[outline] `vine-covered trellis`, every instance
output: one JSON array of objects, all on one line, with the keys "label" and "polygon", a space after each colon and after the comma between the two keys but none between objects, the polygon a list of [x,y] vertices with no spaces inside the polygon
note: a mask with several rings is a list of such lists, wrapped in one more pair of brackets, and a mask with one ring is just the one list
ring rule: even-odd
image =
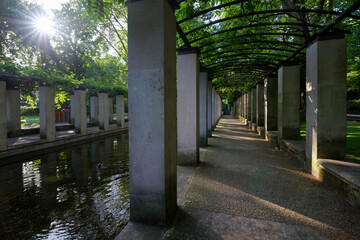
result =
[{"label": "vine-covered trellis", "polygon": [[360,23],[360,1],[348,1],[334,0],[324,1],[304,0],[300,1],[280,0],[257,0],[253,1],[247,0],[226,1],[212,0],[179,0],[175,12],[177,19],[177,27],[178,37],[177,41],[178,49],[197,48],[199,53],[199,58],[201,66],[209,71],[209,75],[220,90],[232,89],[238,91],[245,89],[262,80],[264,76],[272,74],[284,63],[291,61],[305,63],[305,48],[321,34],[330,33],[342,35],[351,33],[354,28]]}]

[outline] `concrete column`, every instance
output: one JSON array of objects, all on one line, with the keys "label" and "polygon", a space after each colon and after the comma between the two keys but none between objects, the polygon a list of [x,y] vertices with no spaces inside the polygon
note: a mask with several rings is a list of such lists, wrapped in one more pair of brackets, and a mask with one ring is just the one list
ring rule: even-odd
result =
[{"label": "concrete column", "polygon": [[257,119],[256,121],[258,126],[264,126],[264,85],[262,84],[257,84],[256,89],[256,110],[257,108],[256,119]]},{"label": "concrete column", "polygon": [[217,123],[220,119],[222,114],[222,103],[220,95],[219,94],[217,95],[218,99],[218,112]]},{"label": "concrete column", "polygon": [[235,112],[234,114],[238,119],[240,115],[240,114],[238,110],[239,110],[238,107],[240,104],[240,98],[236,99],[236,100],[233,105],[233,108]]},{"label": "concrete column", "polygon": [[108,118],[109,120],[108,113],[109,115],[108,110],[109,110],[108,105],[108,94],[105,92],[100,92],[98,93],[99,103],[99,129],[103,129],[103,130],[107,131],[109,127],[109,123]]},{"label": "concrete column", "polygon": [[108,111],[109,123],[110,125],[113,120],[113,114],[114,110],[113,99],[114,98],[110,97],[108,99],[108,106],[109,110]]},{"label": "concrete column", "polygon": [[70,106],[69,104],[70,112],[69,119],[69,123],[74,125],[75,123],[75,98],[74,93],[73,91],[69,93],[70,101]]},{"label": "concrete column", "polygon": [[256,108],[256,90],[254,87],[251,91],[251,118],[252,124],[256,124],[257,123],[256,120],[257,109]]},{"label": "concrete column", "polygon": [[249,92],[247,92],[247,116],[248,121],[252,122],[251,121],[252,117],[252,111],[251,96],[252,95],[250,90]]},{"label": "concrete column", "polygon": [[85,135],[87,131],[87,123],[86,104],[86,94],[85,90],[81,89],[77,89],[74,91],[75,101],[75,131],[76,133],[80,133],[81,135]]},{"label": "concrete column", "polygon": [[99,101],[98,96],[91,96],[90,99],[90,121],[93,122],[98,123],[99,121]]},{"label": "concrete column", "polygon": [[242,94],[239,99],[239,111],[240,119],[243,120],[243,94]]},{"label": "concrete column", "polygon": [[18,89],[7,89],[6,92],[6,97],[7,125],[7,130],[10,131],[20,131],[21,129],[21,122],[20,101],[20,90]]},{"label": "concrete column", "polygon": [[244,109],[243,104],[244,104],[243,99],[243,92],[242,95],[240,97],[240,104],[239,108],[240,116],[241,121],[243,121],[244,112],[243,111],[243,107]]},{"label": "concrete column", "polygon": [[276,76],[269,76],[271,77],[266,77],[264,81],[264,100],[265,104],[264,108],[265,108],[264,116],[265,132],[265,137],[268,130],[269,131],[277,131],[278,106],[277,99],[278,101],[278,80]]},{"label": "concrete column", "polygon": [[244,92],[242,98],[243,96],[243,103],[242,107],[243,115],[243,119],[244,123],[246,123],[245,119],[246,121],[246,108],[247,110],[246,103],[246,92]]},{"label": "concrete column", "polygon": [[208,110],[207,111],[208,115],[207,120],[208,120],[207,127],[208,137],[211,137],[212,135],[212,88],[213,88],[211,80],[210,82],[209,80],[207,85],[208,91],[208,95],[207,99],[208,103],[207,106]]},{"label": "concrete column", "polygon": [[218,94],[219,93],[215,92],[215,122],[217,126],[218,121],[218,117],[219,105],[218,98]]},{"label": "concrete column", "polygon": [[178,163],[181,165],[192,165],[197,166],[199,163],[199,63],[196,49],[192,49],[178,52],[177,65],[177,118],[178,150]]},{"label": "concrete column", "polygon": [[208,90],[207,89],[208,75],[206,71],[202,71],[200,72],[199,85],[199,139],[199,143],[200,147],[206,147],[208,142],[207,139],[207,98],[208,98],[207,94]]},{"label": "concrete column", "polygon": [[324,35],[317,38],[315,42],[307,48],[306,57],[306,70],[307,74],[306,89],[306,167],[312,171],[313,175],[318,176],[316,164],[316,160],[320,158],[343,160],[346,158],[346,106],[347,102],[346,87],[346,41],[342,35]]},{"label": "concrete column", "polygon": [[3,107],[0,107],[0,151],[5,150],[7,150],[8,141],[7,140],[7,120],[6,98],[6,81],[4,81],[0,80],[0,105]]},{"label": "concrete column", "polygon": [[73,92],[71,93],[70,94],[70,124],[74,124],[75,126],[75,97]]},{"label": "concrete column", "polygon": [[177,141],[176,64],[176,20],[173,12],[167,0],[143,0],[141,1],[131,1],[128,6],[129,49],[128,54],[128,75],[129,81],[128,85],[129,115],[129,148],[130,170],[130,221],[160,226],[170,225],[177,210],[177,179],[176,175],[177,161]]},{"label": "concrete column", "polygon": [[278,140],[280,147],[282,144],[282,139],[298,139],[300,134],[300,64],[287,64],[281,66],[278,71]]},{"label": "concrete column", "polygon": [[213,132],[216,126],[216,116],[215,118],[216,114],[216,96],[215,98],[216,94],[215,88],[213,85],[212,92],[212,128]]},{"label": "concrete column", "polygon": [[45,139],[49,141],[51,141],[55,140],[56,136],[55,121],[55,111],[54,92],[53,88],[49,86],[40,86],[39,89],[39,100],[40,122],[40,138]]},{"label": "concrete column", "polygon": [[125,102],[124,95],[116,95],[116,111],[117,121],[117,125],[121,127],[125,127]]}]

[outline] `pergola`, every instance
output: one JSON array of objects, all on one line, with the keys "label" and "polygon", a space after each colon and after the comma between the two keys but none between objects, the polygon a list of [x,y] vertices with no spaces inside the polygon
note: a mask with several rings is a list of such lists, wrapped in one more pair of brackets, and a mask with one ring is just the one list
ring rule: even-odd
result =
[{"label": "pergola", "polygon": [[[176,181],[176,164],[199,165],[199,146],[207,146],[207,140],[221,115],[221,92],[215,88],[238,88],[238,98],[236,102],[236,115],[247,123],[265,124],[265,132],[274,126],[278,128],[280,145],[283,138],[297,138],[299,130],[300,66],[306,64],[307,118],[306,166],[316,177],[317,171],[315,164],[318,157],[339,158],[344,157],[346,113],[346,42],[343,34],[350,33],[351,27],[347,19],[360,19],[356,11],[360,5],[360,0],[344,9],[330,10],[319,9],[314,6],[305,6],[288,1],[198,1],[194,6],[194,1],[154,0],[128,1],[129,55],[129,142],[131,221],[158,226],[166,226],[170,224],[177,210]],[[254,109],[264,109],[262,123]],[[211,80],[220,78],[220,84],[214,86]],[[256,102],[263,102],[265,107],[253,107]],[[247,84],[247,89],[242,87]]]},{"label": "pergola", "polygon": [[[250,81],[253,85],[265,76],[276,72],[283,63],[292,62],[305,63],[305,48],[319,36],[325,33],[340,34],[351,34],[351,25],[345,23],[349,19],[360,20],[360,16],[353,14],[360,6],[358,1],[344,11],[337,11],[321,9],[317,9],[312,6],[299,6],[290,1],[258,1],[240,0],[236,1],[204,1],[203,6],[199,6],[197,10],[189,11],[191,4],[183,4],[187,1],[174,2],[173,6],[177,19],[176,27],[178,35],[177,50],[192,48],[197,48],[201,67],[207,69],[211,78],[222,77],[225,73],[230,71],[237,75],[248,76],[252,77],[241,77],[243,82]],[[261,6],[256,10],[257,5],[262,2],[266,2]],[[228,87],[228,82],[220,87]],[[253,7],[246,7],[247,3]],[[340,27],[341,21],[345,21]]]}]

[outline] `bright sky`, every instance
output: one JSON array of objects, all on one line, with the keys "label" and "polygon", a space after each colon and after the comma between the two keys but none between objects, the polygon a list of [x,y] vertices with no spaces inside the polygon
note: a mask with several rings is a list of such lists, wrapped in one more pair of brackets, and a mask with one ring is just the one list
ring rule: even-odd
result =
[{"label": "bright sky", "polygon": [[61,4],[64,3],[68,2],[70,0],[32,0],[34,1],[38,3],[38,4],[43,6],[44,8],[44,9],[48,10],[53,9],[59,9],[61,8]]}]

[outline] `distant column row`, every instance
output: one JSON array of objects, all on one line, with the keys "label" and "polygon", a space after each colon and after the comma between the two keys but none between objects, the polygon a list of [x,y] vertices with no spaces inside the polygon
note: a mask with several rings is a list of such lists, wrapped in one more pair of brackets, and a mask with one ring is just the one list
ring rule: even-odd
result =
[{"label": "distant column row", "polygon": [[[6,81],[0,81],[0,103],[2,106],[0,110],[0,150],[7,150],[8,144],[7,138],[9,131],[21,131],[20,96],[20,89],[7,89]],[[48,86],[39,86],[39,102],[40,124],[40,138],[48,141],[52,141],[56,139],[55,116],[55,112],[54,91],[52,87]],[[109,122],[113,122],[113,102],[112,98],[109,98],[107,93],[100,92],[98,96],[90,96],[90,121],[92,122],[99,123],[100,129],[108,130]],[[79,88],[74,91],[74,93],[70,94],[70,123],[75,124],[75,132],[84,135],[87,131],[87,113],[86,94],[85,89]],[[125,123],[124,112],[124,95],[116,95],[117,123],[120,127],[124,127]]]},{"label": "distant column row", "polygon": [[183,165],[193,165],[197,166],[199,163],[199,147],[206,147],[208,143],[208,137],[211,137],[213,131],[222,114],[221,99],[219,95],[208,78],[207,70],[200,70],[197,49],[188,49],[183,51],[178,51],[177,66],[177,118],[178,164]]},{"label": "distant column row", "polygon": [[[318,175],[316,163],[317,158],[328,158],[341,160],[345,159],[346,143],[346,48],[346,41],[342,35],[327,35],[318,37],[307,49],[306,57],[306,167],[316,176]],[[258,84],[250,91],[244,93],[235,101],[235,115],[246,124],[253,126],[254,130],[260,133],[263,127],[265,138],[270,137],[272,131],[277,131],[278,145],[282,147],[284,139],[295,140],[300,138],[300,80],[301,66],[296,63],[289,63],[281,66],[278,70],[278,76],[269,76],[264,79],[264,85]]]}]

